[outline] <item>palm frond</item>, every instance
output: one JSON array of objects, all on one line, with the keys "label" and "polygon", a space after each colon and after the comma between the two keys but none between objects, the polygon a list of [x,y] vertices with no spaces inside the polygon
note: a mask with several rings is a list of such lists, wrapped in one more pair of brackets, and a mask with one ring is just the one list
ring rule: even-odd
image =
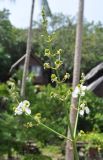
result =
[{"label": "palm frond", "polygon": [[49,5],[47,0],[41,0],[42,4],[43,8],[44,7],[46,15],[47,16],[51,17],[52,15]]}]

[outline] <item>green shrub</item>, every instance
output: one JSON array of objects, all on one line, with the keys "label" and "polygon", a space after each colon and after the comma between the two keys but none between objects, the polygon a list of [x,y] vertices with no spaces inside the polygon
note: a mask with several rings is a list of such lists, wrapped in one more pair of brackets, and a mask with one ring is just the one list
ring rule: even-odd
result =
[{"label": "green shrub", "polygon": [[81,141],[83,141],[85,143],[86,142],[88,147],[91,148],[89,147],[94,148],[96,148],[103,149],[103,133],[99,133],[91,132],[92,133],[87,133],[83,134],[80,136],[78,136],[78,140]]},{"label": "green shrub", "polygon": [[[66,134],[67,123],[66,110],[69,109],[70,103],[70,99],[68,102],[68,106],[64,106],[66,105],[61,101],[57,99],[59,98],[52,98],[51,96],[51,92],[55,93],[59,93],[61,96],[68,90],[68,86],[65,84],[60,87],[62,88],[54,88],[50,85],[46,86],[28,86],[28,93],[27,97],[31,103],[31,106],[32,112],[35,116],[36,113],[41,113],[42,119],[43,122],[48,126],[63,134]],[[46,130],[43,128],[35,125],[34,128],[31,128],[32,131],[31,132],[36,138],[44,143],[58,143],[59,138],[54,134],[47,130]]]},{"label": "green shrub", "polygon": [[86,95],[85,99],[90,110],[90,113],[87,117],[87,115],[84,117],[80,117],[79,122],[79,124],[78,127],[80,131],[81,129],[85,131],[91,131],[95,130],[93,131],[103,132],[103,99],[96,96],[92,93],[90,92],[89,91]]}]

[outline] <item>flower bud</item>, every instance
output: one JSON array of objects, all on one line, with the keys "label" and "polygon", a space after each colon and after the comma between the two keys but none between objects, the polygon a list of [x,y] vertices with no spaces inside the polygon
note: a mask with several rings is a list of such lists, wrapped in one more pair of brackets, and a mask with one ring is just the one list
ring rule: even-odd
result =
[{"label": "flower bud", "polygon": [[34,117],[35,121],[39,123],[40,123],[41,118],[41,114],[39,113],[37,113]]},{"label": "flower bud", "polygon": [[56,82],[57,80],[57,76],[54,74],[52,74],[51,77],[52,82]]},{"label": "flower bud", "polygon": [[44,63],[44,69],[47,69],[51,68],[49,63]]},{"label": "flower bud", "polygon": [[60,55],[62,53],[62,49],[57,50],[57,53],[55,54]]},{"label": "flower bud", "polygon": [[70,76],[69,73],[66,73],[64,76],[64,80],[69,79]]},{"label": "flower bud", "polygon": [[51,54],[49,49],[45,49],[45,56],[49,57]]},{"label": "flower bud", "polygon": [[58,60],[55,61],[56,68],[58,68],[64,63],[62,61]]}]

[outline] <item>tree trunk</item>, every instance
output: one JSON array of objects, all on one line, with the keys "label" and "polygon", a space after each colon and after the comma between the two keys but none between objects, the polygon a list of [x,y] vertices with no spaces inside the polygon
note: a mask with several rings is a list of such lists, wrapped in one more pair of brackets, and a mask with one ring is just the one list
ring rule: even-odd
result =
[{"label": "tree trunk", "polygon": [[[81,56],[82,40],[82,36],[83,20],[84,4],[84,0],[79,0],[79,4],[78,17],[77,23],[76,36],[75,51],[74,60],[73,78],[73,81],[72,86],[74,90],[77,85],[78,85],[80,77],[80,72]],[[70,117],[70,121],[72,128],[73,131],[74,129],[76,119],[77,111],[76,106],[77,108],[77,99],[76,99],[72,97],[71,100],[71,106],[70,115],[69,119]],[[66,158],[64,159],[69,160],[74,160],[73,149],[72,143],[69,141],[67,141],[66,146]],[[71,137],[69,127],[68,129],[68,133],[67,135],[69,139]]]},{"label": "tree trunk", "polygon": [[21,92],[21,97],[24,98],[25,96],[25,94],[26,80],[29,68],[29,62],[31,49],[32,39],[32,26],[33,18],[34,6],[35,0],[32,0],[31,12],[30,19],[30,25],[28,31],[28,36],[27,43],[26,54],[24,66],[23,75],[22,79]]}]

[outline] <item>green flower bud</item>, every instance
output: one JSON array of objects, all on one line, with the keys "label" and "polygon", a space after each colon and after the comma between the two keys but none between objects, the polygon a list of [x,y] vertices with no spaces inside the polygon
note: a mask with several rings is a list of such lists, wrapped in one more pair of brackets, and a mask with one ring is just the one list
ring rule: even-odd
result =
[{"label": "green flower bud", "polygon": [[59,49],[56,54],[59,55],[62,53],[62,49]]},{"label": "green flower bud", "polygon": [[29,128],[33,127],[33,126],[32,122],[27,122],[24,126],[28,128],[31,127]]},{"label": "green flower bud", "polygon": [[50,95],[50,97],[54,97],[54,92],[51,92]]},{"label": "green flower bud", "polygon": [[42,9],[42,13],[41,11],[43,18],[45,16],[45,12],[43,7]]},{"label": "green flower bud", "polygon": [[58,60],[55,61],[56,68],[58,68],[64,63],[62,61]]},{"label": "green flower bud", "polygon": [[50,57],[51,54],[49,49],[45,49],[45,56]]},{"label": "green flower bud", "polygon": [[64,76],[64,80],[70,79],[68,78],[70,77],[69,73],[66,73]]},{"label": "green flower bud", "polygon": [[49,63],[44,63],[44,69],[47,69],[51,68]]},{"label": "green flower bud", "polygon": [[57,94],[53,92],[51,92],[50,96],[54,98],[57,97]]},{"label": "green flower bud", "polygon": [[80,132],[78,134],[79,137],[83,136],[85,133],[83,130],[80,130]]},{"label": "green flower bud", "polygon": [[41,119],[41,115],[42,114],[38,113],[34,116],[35,121],[39,123],[40,123]]},{"label": "green flower bud", "polygon": [[56,82],[57,80],[57,76],[54,74],[52,74],[51,77],[52,82]]}]

